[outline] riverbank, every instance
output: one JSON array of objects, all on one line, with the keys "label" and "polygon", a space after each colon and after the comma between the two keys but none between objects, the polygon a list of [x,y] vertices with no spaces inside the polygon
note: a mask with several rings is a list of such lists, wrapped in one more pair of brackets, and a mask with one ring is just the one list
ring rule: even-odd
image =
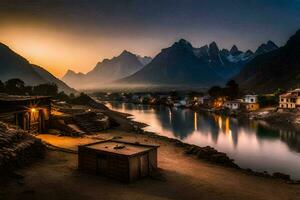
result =
[{"label": "riverbank", "polygon": [[77,157],[76,153],[70,153],[52,148],[48,149],[44,159],[25,168],[16,171],[16,173],[22,176],[22,179],[12,180],[8,183],[1,186],[0,198],[3,199],[72,199],[78,200],[85,199],[146,199],[201,199],[205,200],[218,199],[226,200],[239,199],[256,199],[260,200],[271,199],[285,199],[294,200],[299,199],[300,193],[300,185],[288,184],[285,180],[262,177],[258,177],[241,171],[234,168],[219,166],[186,154],[186,148],[172,140],[160,137],[156,137],[150,133],[142,134],[137,134],[134,132],[128,132],[118,129],[102,131],[84,140],[68,137],[64,137],[60,140],[58,136],[48,135],[39,135],[38,137],[52,145],[76,151],[78,143],[87,142],[110,138],[117,138],[121,140],[144,143],[153,143],[161,145],[158,151],[158,161],[159,171],[151,177],[129,184],[124,184],[104,177],[91,175],[79,172],[77,169]]},{"label": "riverbank", "polygon": [[249,117],[255,120],[262,120],[266,122],[271,126],[275,128],[288,130],[295,131],[300,131],[300,112],[297,110],[292,110],[273,109],[269,110],[263,110],[256,112],[251,113]]},{"label": "riverbank", "polygon": [[[250,170],[241,169],[225,154],[217,151],[210,147],[200,147],[184,143],[178,140],[165,137],[152,132],[143,131],[142,129],[146,124],[134,122],[130,119],[130,115],[110,110],[100,111],[120,125],[91,135],[84,135],[80,137],[63,137],[52,135],[45,135],[43,134],[36,136],[49,145],[44,159],[16,171],[17,179],[12,179],[0,187],[4,189],[0,191],[0,199],[99,199],[99,197],[106,199],[198,199],[298,199],[300,188],[299,182],[289,180],[289,177],[283,174],[277,173],[272,176],[266,173],[257,173]],[[134,142],[156,144],[160,145],[158,153],[158,161],[159,171],[151,177],[142,180],[129,185],[125,185],[115,181],[99,176],[94,176],[82,173],[77,170],[77,154],[76,156],[77,145],[110,138]]]},{"label": "riverbank", "polygon": [[[245,169],[249,168],[255,171],[262,172],[267,171],[272,174],[275,172],[281,172],[286,174],[290,174],[293,179],[299,179],[299,171],[295,166],[299,165],[299,138],[296,133],[282,129],[276,129],[263,121],[250,120],[249,117],[243,119],[239,119],[226,116],[221,116],[206,112],[198,114],[188,109],[170,109],[163,106],[153,107],[128,104],[109,103],[108,106],[116,111],[127,112],[133,115],[135,120],[139,120],[150,125],[143,130],[157,133],[161,136],[165,136],[171,138],[176,138],[186,143],[193,144],[203,147],[211,146],[227,154],[230,158],[234,158],[237,164]],[[253,172],[254,175],[271,176],[264,173],[259,173]],[[280,158],[276,156],[278,153],[282,155]],[[276,173],[276,176],[280,175]]]},{"label": "riverbank", "polygon": [[[271,107],[261,108],[255,111],[247,111],[241,110],[233,111],[221,109],[211,109],[199,107],[191,106],[187,107],[181,106],[177,108],[188,109],[190,109],[196,112],[213,114],[217,114],[223,116],[228,116],[243,120],[248,120],[263,121],[270,125],[270,126],[274,128],[300,132],[300,114],[299,110],[295,109],[293,110],[283,109],[279,109],[276,107]],[[154,106],[156,105],[148,104],[144,105]],[[172,107],[173,106],[167,105],[161,105],[164,106]]]}]

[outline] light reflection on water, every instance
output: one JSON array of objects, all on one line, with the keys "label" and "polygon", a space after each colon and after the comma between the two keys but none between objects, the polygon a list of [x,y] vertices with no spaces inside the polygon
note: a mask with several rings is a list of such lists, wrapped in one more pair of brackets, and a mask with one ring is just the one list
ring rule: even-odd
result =
[{"label": "light reflection on water", "polygon": [[170,108],[162,106],[153,107],[145,105],[139,105],[113,102],[106,105],[116,111],[128,113],[133,115],[134,120],[145,123],[150,125],[144,129],[172,138],[176,138],[188,143],[203,146],[210,146],[214,147],[218,150],[226,153],[235,160],[238,165],[244,168],[250,168],[257,171],[280,172],[289,174],[295,179],[300,179],[300,133],[292,131],[280,130],[275,130],[256,122],[244,122],[233,118],[215,115],[201,114],[188,109],[182,109]]}]

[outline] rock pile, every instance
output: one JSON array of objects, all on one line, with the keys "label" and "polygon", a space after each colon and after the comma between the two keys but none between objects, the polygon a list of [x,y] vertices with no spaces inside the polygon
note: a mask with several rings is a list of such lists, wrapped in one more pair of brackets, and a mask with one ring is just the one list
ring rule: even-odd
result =
[{"label": "rock pile", "polygon": [[8,171],[16,167],[20,167],[28,163],[33,160],[38,158],[42,158],[45,152],[45,147],[42,142],[25,131],[21,130],[14,126],[12,126],[2,122],[0,122],[0,172]]},{"label": "rock pile", "polygon": [[196,145],[192,145],[186,149],[186,154],[190,154],[195,155],[200,159],[206,160],[210,162],[216,163],[221,165],[230,167],[239,168],[239,166],[235,164],[233,159],[231,159],[224,153],[219,152],[213,148],[209,146],[204,147],[194,146]]}]

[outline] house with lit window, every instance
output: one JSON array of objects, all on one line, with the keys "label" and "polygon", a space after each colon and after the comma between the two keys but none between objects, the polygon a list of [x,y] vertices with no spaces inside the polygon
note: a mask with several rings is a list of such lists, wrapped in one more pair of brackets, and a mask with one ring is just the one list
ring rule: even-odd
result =
[{"label": "house with lit window", "polygon": [[0,94],[0,120],[17,126],[32,133],[41,132],[47,130],[49,124],[49,120],[51,112],[51,97],[45,96],[19,96],[3,94]]},{"label": "house with lit window", "polygon": [[245,95],[244,100],[243,107],[248,111],[254,111],[259,109],[258,96],[259,95],[247,94],[249,95]]},{"label": "house with lit window", "polygon": [[280,95],[279,98],[279,108],[286,109],[293,109],[300,108],[300,88],[293,90]]}]

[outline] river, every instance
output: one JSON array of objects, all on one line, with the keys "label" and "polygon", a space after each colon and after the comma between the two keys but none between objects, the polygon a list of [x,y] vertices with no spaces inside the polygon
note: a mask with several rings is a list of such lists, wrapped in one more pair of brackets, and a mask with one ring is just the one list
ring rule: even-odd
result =
[{"label": "river", "polygon": [[227,153],[229,157],[233,158],[238,165],[243,168],[249,168],[253,170],[262,172],[266,171],[270,173],[279,172],[290,174],[293,179],[300,179],[300,133],[295,131],[291,131],[274,129],[266,124],[253,121],[244,121],[234,118],[210,114],[203,114],[195,112],[189,109],[171,108],[163,106],[153,106],[114,102],[105,103],[110,108],[117,111],[131,114],[135,121],[146,123],[150,125],[143,129],[165,136],[178,139],[184,142],[201,146],[211,146],[222,152]]}]

